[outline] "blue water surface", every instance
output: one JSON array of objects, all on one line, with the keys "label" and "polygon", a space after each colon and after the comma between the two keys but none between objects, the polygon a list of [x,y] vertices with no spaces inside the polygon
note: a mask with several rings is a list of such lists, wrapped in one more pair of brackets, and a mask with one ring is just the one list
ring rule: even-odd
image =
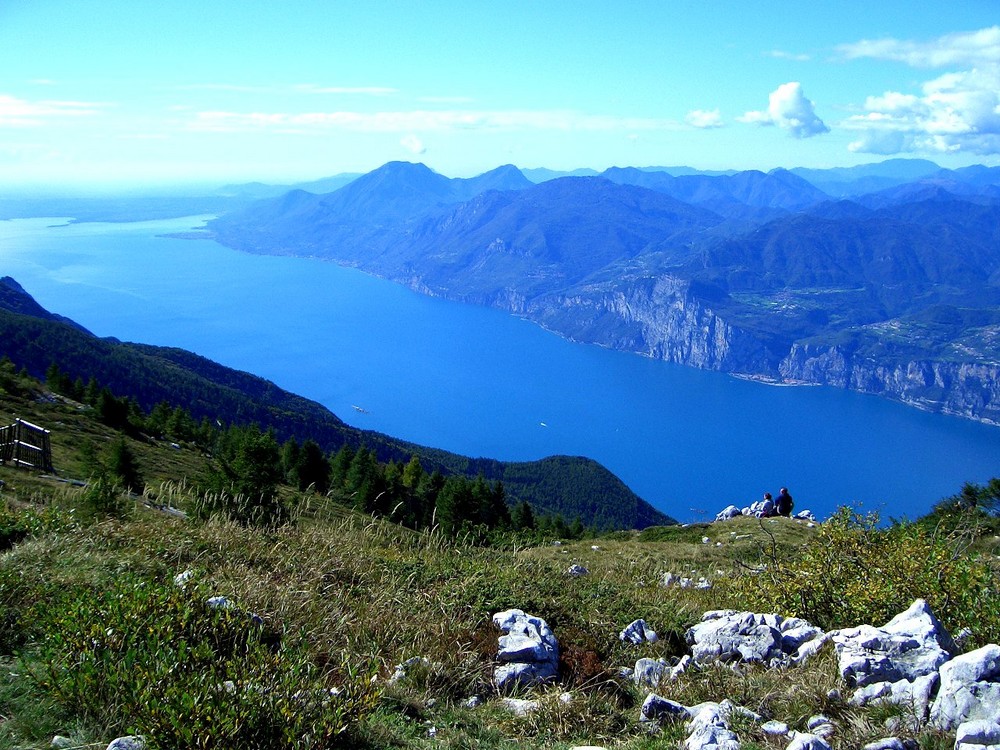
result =
[{"label": "blue water surface", "polygon": [[682,521],[701,520],[731,503],[744,505],[787,484],[800,508],[827,517],[838,505],[853,504],[888,517],[917,517],[967,481],[984,482],[1000,473],[1000,429],[957,418],[930,414],[873,397],[829,388],[769,386],[571,342],[503,312],[423,296],[361,272],[319,260],[242,254],[209,241],[158,237],[200,226],[205,217],[122,224],[69,223],[64,219],[0,220],[0,275],[12,276],[47,309],[72,318],[100,336],[185,348],[230,366],[266,377],[286,389],[320,402],[350,424],[467,455],[526,461],[554,454],[586,455],[603,463],[650,503]]}]

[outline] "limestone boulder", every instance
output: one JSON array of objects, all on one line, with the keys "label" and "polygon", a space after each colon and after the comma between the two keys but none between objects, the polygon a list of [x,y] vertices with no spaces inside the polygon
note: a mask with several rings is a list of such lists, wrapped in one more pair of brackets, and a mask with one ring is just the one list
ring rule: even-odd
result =
[{"label": "limestone boulder", "polygon": [[494,680],[499,690],[518,685],[530,686],[554,680],[558,673],[559,648],[557,639],[544,619],[527,614],[518,608],[496,613],[493,617],[494,624],[507,634],[498,638],[498,658],[501,663],[494,669]]},{"label": "limestone boulder", "polygon": [[974,651],[958,656],[942,666],[940,670],[940,686],[930,712],[930,720],[936,726],[945,730],[952,730],[964,723],[982,720],[993,720],[1000,715],[1000,645],[990,644]]},{"label": "limestone boulder", "polygon": [[861,687],[884,682],[894,683],[903,680],[912,681],[935,672],[949,659],[954,648],[953,640],[922,599],[918,599],[905,611],[880,628],[868,625],[834,631],[829,634],[836,648],[841,674],[850,687]]},{"label": "limestone boulder", "polygon": [[964,722],[959,725],[956,732],[955,750],[985,750],[1000,747],[1000,716],[995,716],[990,720],[979,720]]},{"label": "limestone boulder", "polygon": [[644,701],[641,708],[640,721],[659,723],[665,721],[682,721],[690,718],[690,711],[681,704],[662,697],[651,692]]},{"label": "limestone boulder", "polygon": [[692,651],[692,659],[697,664],[717,662],[756,662],[774,666],[797,663],[803,652],[812,653],[825,637],[823,631],[798,618],[786,618],[773,614],[760,614],[730,610],[719,610],[705,613],[701,622],[689,629],[684,636]]}]

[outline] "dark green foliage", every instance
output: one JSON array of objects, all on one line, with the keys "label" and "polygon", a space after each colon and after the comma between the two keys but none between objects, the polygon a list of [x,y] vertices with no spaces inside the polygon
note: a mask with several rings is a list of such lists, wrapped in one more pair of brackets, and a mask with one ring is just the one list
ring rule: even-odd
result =
[{"label": "dark green foliage", "polygon": [[14,396],[22,396],[29,392],[31,385],[30,378],[20,373],[14,363],[5,355],[0,358],[0,395],[7,394]]},{"label": "dark green foliage", "polygon": [[272,432],[263,432],[256,426],[244,427],[233,427],[220,435],[215,455],[216,471],[215,477],[216,493],[207,494],[201,509],[203,513],[221,512],[232,520],[257,525],[272,525],[286,522],[288,511],[278,497],[277,488],[282,479],[281,460],[279,448]]},{"label": "dark green foliage", "polygon": [[985,486],[972,483],[965,483],[959,493],[943,499],[934,506],[931,512],[917,521],[923,526],[933,529],[938,529],[952,533],[963,533],[976,537],[1000,531],[1000,478],[992,478]]},{"label": "dark green foliage", "polygon": [[80,504],[87,514],[98,519],[105,518],[126,518],[134,508],[134,503],[116,477],[111,475],[105,471],[101,471],[89,481],[80,496]]},{"label": "dark green foliage", "polygon": [[142,733],[152,748],[325,748],[374,706],[375,691],[369,680],[370,666],[359,672],[346,663],[326,672],[316,666],[296,638],[284,638],[236,607],[209,607],[206,591],[125,576],[107,592],[76,592],[49,614],[44,627],[47,636],[25,662],[38,686],[79,717],[98,719],[121,733]]},{"label": "dark green foliage", "polygon": [[513,528],[518,531],[534,531],[536,524],[534,514],[529,503],[522,501],[515,506],[511,514],[511,519]]},{"label": "dark green foliage", "polygon": [[100,419],[109,426],[116,429],[126,429],[129,425],[129,404],[127,400],[116,398],[109,388],[105,387],[100,392],[97,399],[96,409]]},{"label": "dark green foliage", "polygon": [[107,473],[123,486],[127,490],[133,492],[142,492],[144,485],[143,478],[134,453],[123,436],[119,436],[106,450],[103,462],[103,466]]}]

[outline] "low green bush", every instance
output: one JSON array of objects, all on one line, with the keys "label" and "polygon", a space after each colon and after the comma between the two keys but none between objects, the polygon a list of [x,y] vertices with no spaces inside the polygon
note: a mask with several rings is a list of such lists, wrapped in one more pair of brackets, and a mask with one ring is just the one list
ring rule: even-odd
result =
[{"label": "low green bush", "polygon": [[134,502],[129,496],[125,488],[111,475],[102,471],[90,480],[80,493],[79,501],[84,514],[96,519],[114,518],[121,519],[128,518],[134,509]]},{"label": "low green bush", "polygon": [[748,607],[802,617],[825,629],[855,626],[864,623],[881,625],[908,607],[918,597],[926,600],[935,614],[953,632],[968,626],[979,644],[1000,638],[1000,600],[989,568],[974,555],[956,545],[955,540],[918,524],[898,523],[880,529],[876,515],[863,516],[849,509],[843,509],[822,525],[815,539],[796,552],[766,557],[761,567],[734,580],[731,587]]},{"label": "low green bush", "polygon": [[209,607],[205,591],[127,577],[105,593],[81,592],[51,613],[42,630],[46,633],[26,663],[36,684],[80,718],[100,721],[116,731],[143,734],[151,748],[328,748],[374,707],[377,697],[370,679],[374,666],[352,667],[345,663],[321,670],[309,657],[304,641],[271,631],[239,608]]}]

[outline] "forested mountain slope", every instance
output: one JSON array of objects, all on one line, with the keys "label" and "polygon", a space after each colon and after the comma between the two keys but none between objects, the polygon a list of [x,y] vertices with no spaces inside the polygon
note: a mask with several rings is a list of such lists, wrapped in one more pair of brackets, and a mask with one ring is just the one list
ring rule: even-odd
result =
[{"label": "forested mountain slope", "polygon": [[528,501],[539,513],[560,514],[569,521],[579,516],[585,524],[607,528],[637,528],[674,522],[630,491],[627,486],[597,462],[581,457],[553,457],[531,462],[508,462],[463,456],[351,427],[319,404],[290,393],[257,376],[233,370],[187,351],[99,338],[41,308],[12,278],[0,278],[0,354],[40,378],[53,363],[72,378],[94,379],[120,397],[129,397],[147,412],[162,402],[184,407],[197,422],[204,418],[223,424],[256,424],[264,429],[272,428],[280,442],[292,436],[301,441],[312,438],[329,454],[344,446],[365,446],[374,451],[381,461],[405,462],[415,454],[427,469],[503,481],[509,502]]}]

